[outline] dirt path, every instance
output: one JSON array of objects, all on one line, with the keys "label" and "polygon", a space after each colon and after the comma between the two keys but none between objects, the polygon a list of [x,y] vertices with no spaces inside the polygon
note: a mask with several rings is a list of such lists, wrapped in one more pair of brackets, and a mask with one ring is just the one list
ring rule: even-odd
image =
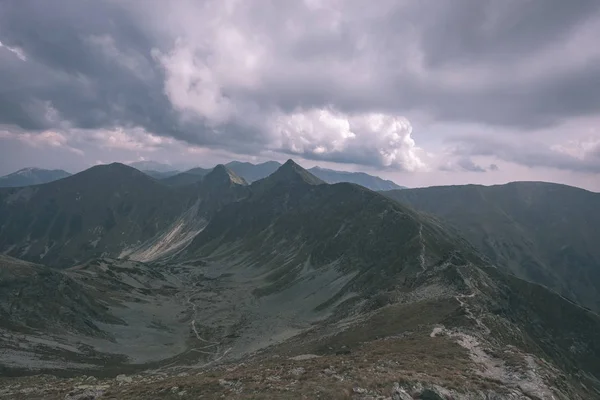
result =
[{"label": "dirt path", "polygon": [[458,295],[454,298],[459,302],[460,306],[464,309],[466,314],[469,319],[473,320],[482,331],[486,335],[490,334],[491,330],[481,321],[481,319],[475,316],[473,312],[467,303],[462,299],[472,298],[476,296],[476,292],[469,295]]}]

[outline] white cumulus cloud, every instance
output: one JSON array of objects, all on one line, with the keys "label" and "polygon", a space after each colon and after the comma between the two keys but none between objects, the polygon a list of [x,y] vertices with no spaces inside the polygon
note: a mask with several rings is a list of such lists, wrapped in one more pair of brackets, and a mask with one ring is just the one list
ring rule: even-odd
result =
[{"label": "white cumulus cloud", "polygon": [[326,109],[314,109],[309,111],[281,115],[273,119],[271,126],[273,134],[277,136],[276,144],[280,150],[308,158],[328,160],[340,162],[353,162],[380,167],[390,167],[410,171],[425,169],[425,164],[419,155],[419,150],[412,136],[412,127],[409,121],[403,117],[379,113],[346,114]]}]

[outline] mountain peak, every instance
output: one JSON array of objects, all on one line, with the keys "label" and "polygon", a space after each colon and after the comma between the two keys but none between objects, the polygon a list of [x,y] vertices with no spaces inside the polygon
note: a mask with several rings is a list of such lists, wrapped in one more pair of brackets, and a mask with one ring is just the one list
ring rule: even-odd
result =
[{"label": "mountain peak", "polygon": [[242,178],[237,175],[223,164],[219,164],[216,166],[204,177],[203,181],[209,184],[216,185],[228,184],[247,185],[247,182]]},{"label": "mountain peak", "polygon": [[93,170],[98,171],[102,171],[105,173],[116,173],[118,172],[123,173],[127,173],[135,175],[140,175],[138,174],[146,175],[142,173],[142,172],[135,168],[125,164],[117,162],[115,162],[108,164],[103,164],[94,166],[88,169],[89,172]]},{"label": "mountain peak", "polygon": [[36,172],[41,170],[40,168],[34,167],[29,167],[18,170],[13,174],[23,174]]},{"label": "mountain peak", "polygon": [[318,185],[326,183],[296,163],[291,159],[290,159],[276,170],[271,176],[265,179],[274,181],[295,182],[300,182],[311,185]]},{"label": "mountain peak", "polygon": [[92,182],[98,182],[107,180],[123,182],[123,180],[131,180],[150,181],[155,182],[155,180],[149,176],[133,167],[117,162],[112,162],[114,163],[96,165],[76,174],[69,176],[69,182],[72,182],[80,180]]}]

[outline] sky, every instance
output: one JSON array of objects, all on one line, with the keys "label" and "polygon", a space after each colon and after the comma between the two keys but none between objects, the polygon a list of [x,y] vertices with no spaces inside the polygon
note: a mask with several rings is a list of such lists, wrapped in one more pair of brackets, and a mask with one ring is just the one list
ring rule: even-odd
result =
[{"label": "sky", "polygon": [[318,166],[376,174],[409,187],[470,183],[493,184],[519,180],[538,180],[564,183],[600,192],[600,4],[597,0],[411,0],[288,0],[6,0],[0,2],[0,176],[24,167],[61,168],[73,173],[100,163],[152,160],[178,166],[209,166],[234,159],[253,162],[294,159],[305,167]]}]

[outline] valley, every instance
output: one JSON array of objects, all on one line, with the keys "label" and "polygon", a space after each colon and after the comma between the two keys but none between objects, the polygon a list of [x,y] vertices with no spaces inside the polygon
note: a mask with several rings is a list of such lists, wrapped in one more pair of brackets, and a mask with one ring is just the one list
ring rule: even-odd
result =
[{"label": "valley", "polygon": [[[93,169],[94,179],[105,182],[109,209],[116,214],[111,228],[96,229],[107,207],[94,195],[98,189],[78,175],[40,187],[5,190],[2,194],[0,241],[5,255],[0,256],[0,398],[197,398],[301,398],[306,397],[370,399],[374,398],[545,399],[588,399],[600,396],[600,316],[536,283],[524,281],[491,264],[479,250],[438,217],[422,213],[378,193],[350,183],[328,184],[290,160],[268,177],[249,184],[225,166],[217,166],[199,182],[179,187],[166,186],[127,166],[115,165]],[[51,235],[59,215],[86,209],[79,235]],[[52,241],[55,253],[33,251]],[[125,215],[118,215],[124,203],[131,208]],[[97,247],[84,244],[97,239]]]}]

